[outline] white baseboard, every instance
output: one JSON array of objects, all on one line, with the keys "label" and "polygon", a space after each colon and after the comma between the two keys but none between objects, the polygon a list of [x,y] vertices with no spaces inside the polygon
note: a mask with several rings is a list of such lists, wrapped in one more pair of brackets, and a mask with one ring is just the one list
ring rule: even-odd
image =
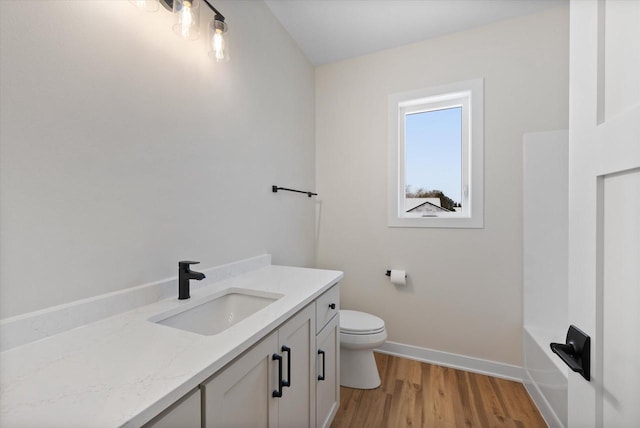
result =
[{"label": "white baseboard", "polygon": [[392,342],[386,342],[379,348],[375,349],[376,352],[392,355],[452,368],[491,376],[515,381],[522,382],[524,378],[524,372],[522,367],[456,354]]}]

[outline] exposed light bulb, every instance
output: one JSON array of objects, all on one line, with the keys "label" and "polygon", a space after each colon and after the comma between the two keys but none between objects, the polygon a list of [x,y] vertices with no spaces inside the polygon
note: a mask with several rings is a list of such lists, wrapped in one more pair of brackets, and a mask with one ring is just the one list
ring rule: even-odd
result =
[{"label": "exposed light bulb", "polygon": [[176,16],[176,23],[173,27],[174,32],[183,39],[190,40],[194,40],[198,38],[199,26],[199,0],[173,0],[173,11]]},{"label": "exposed light bulb", "polygon": [[224,40],[222,36],[222,32],[220,29],[216,29],[214,33],[212,42],[213,48],[214,53],[216,61],[220,62],[224,61],[225,54],[224,51]]},{"label": "exposed light bulb", "polygon": [[191,8],[191,2],[185,1],[183,6],[180,12],[181,18],[180,16],[181,26],[181,34],[183,38],[189,38],[190,34],[190,29],[192,25],[194,20]]},{"label": "exposed light bulb", "polygon": [[218,62],[225,62],[229,60],[228,30],[228,28],[224,20],[217,16],[214,20],[210,22],[209,30],[210,44],[210,49],[209,56]]},{"label": "exposed light bulb", "polygon": [[159,5],[158,0],[130,0],[130,2],[140,10],[150,12],[154,12],[158,10]]}]

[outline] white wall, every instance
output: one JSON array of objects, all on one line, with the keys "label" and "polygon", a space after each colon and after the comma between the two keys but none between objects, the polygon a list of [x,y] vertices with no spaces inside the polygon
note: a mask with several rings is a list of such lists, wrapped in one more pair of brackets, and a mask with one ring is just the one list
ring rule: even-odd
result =
[{"label": "white wall", "polygon": [[568,309],[568,165],[568,130],[525,134],[523,140],[523,158],[524,164],[523,181],[523,285],[524,327],[543,345],[545,352],[552,356],[548,344],[553,341],[564,342],[568,325],[567,313]]},{"label": "white wall", "polygon": [[[522,320],[522,135],[527,132],[568,128],[568,8],[564,7],[321,67],[316,70],[316,131],[317,183],[321,201],[317,267],[345,270],[342,292],[342,307],[368,311],[386,319],[390,341],[521,366]],[[387,227],[387,98],[389,94],[469,79],[485,77],[485,229],[415,229]],[[394,288],[383,274],[389,268],[407,269],[410,283],[404,288]]]},{"label": "white wall", "polygon": [[[162,8],[155,14],[140,13],[128,1],[40,1],[1,1],[1,109],[0,314],[2,318],[176,275],[178,259],[195,259],[206,267],[268,252],[274,255],[274,263],[311,266],[314,262],[314,200],[288,193],[272,194],[271,184],[313,189],[315,185],[314,134],[314,69],[261,1],[216,0],[216,7],[225,14],[231,33],[232,61],[221,66],[207,58],[206,36],[195,42],[183,42],[172,32],[173,16]],[[212,14],[205,8],[200,19],[203,30]]]}]

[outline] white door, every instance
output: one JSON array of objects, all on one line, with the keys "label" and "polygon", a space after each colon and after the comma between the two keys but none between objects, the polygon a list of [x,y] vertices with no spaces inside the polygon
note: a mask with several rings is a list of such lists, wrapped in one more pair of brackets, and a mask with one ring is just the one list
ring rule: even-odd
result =
[{"label": "white door", "polygon": [[570,131],[569,176],[569,322],[591,336],[591,380],[587,381],[572,371],[569,378],[568,426],[573,427],[607,427],[618,428],[640,427],[640,0],[572,0],[570,18]]}]

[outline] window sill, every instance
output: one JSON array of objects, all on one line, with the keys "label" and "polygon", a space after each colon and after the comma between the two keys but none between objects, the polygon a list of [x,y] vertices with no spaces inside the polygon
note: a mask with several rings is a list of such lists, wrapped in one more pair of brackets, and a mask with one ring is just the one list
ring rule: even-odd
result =
[{"label": "window sill", "polygon": [[458,217],[414,217],[416,218],[404,217],[402,218],[396,217],[394,218],[390,218],[388,222],[388,227],[411,228],[467,228],[480,229],[484,228],[484,223],[482,218]]}]

